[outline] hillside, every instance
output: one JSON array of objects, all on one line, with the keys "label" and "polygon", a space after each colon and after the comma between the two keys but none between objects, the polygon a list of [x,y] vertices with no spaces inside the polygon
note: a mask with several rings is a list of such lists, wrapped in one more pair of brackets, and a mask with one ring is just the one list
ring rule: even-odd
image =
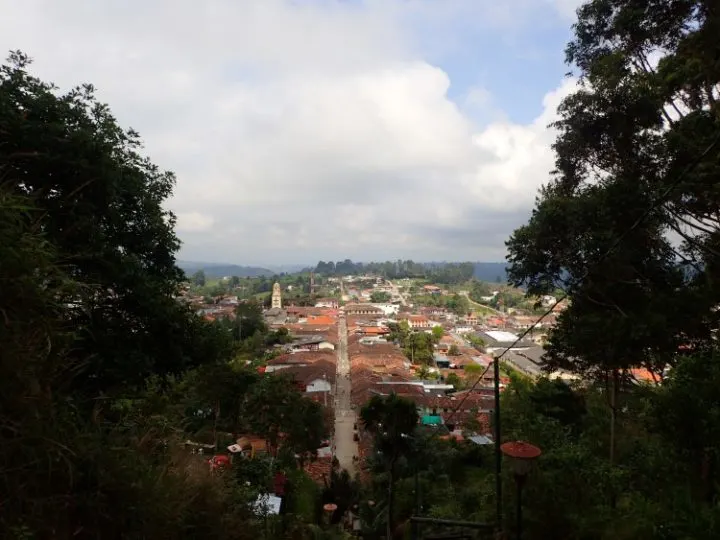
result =
[{"label": "hillside", "polygon": [[202,269],[208,278],[229,276],[248,277],[271,276],[276,273],[266,268],[250,266],[244,266],[232,264],[215,263],[211,263],[191,261],[177,261],[177,265],[187,274],[189,275]]}]

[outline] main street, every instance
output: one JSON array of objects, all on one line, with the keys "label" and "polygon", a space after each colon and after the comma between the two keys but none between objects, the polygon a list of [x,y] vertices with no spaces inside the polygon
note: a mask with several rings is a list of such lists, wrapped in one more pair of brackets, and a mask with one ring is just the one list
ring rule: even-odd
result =
[{"label": "main street", "polygon": [[356,465],[353,458],[359,454],[357,444],[354,440],[354,425],[356,421],[355,411],[352,409],[351,394],[350,366],[347,347],[347,326],[345,316],[341,313],[338,326],[338,340],[336,382],[335,411],[335,434],[334,438],[335,448],[335,456],[338,460],[341,467],[347,470],[353,476],[356,471]]}]

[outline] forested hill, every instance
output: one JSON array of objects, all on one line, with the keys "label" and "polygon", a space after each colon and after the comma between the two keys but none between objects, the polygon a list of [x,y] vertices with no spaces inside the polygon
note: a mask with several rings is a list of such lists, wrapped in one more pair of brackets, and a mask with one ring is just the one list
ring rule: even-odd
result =
[{"label": "forested hill", "polygon": [[505,282],[507,277],[506,270],[506,264],[501,262],[417,262],[410,260],[403,260],[361,263],[347,259],[343,261],[333,262],[320,261],[315,268],[315,272],[326,275],[348,275],[364,273],[378,274],[391,279],[408,277],[423,278],[444,283],[455,283],[469,280],[474,277],[486,281],[498,281]]},{"label": "forested hill", "polygon": [[207,277],[223,277],[227,276],[248,277],[271,276],[276,273],[266,268],[250,266],[244,266],[232,264],[212,263],[189,261],[178,261],[177,264],[188,276],[201,270],[204,272]]}]

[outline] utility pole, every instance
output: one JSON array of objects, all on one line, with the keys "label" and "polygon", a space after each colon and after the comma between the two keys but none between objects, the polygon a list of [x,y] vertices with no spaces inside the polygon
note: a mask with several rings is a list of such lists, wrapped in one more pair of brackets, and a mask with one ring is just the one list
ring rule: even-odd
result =
[{"label": "utility pole", "polygon": [[502,531],[502,481],[501,477],[502,455],[500,447],[501,441],[500,397],[499,362],[498,354],[496,352],[493,356],[494,380],[494,438],[496,489],[496,520],[498,529]]}]

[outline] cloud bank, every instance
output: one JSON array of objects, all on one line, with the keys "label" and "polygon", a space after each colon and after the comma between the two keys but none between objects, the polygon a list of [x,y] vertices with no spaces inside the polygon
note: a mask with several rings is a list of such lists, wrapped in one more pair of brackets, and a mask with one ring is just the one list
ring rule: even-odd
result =
[{"label": "cloud bank", "polygon": [[561,98],[571,92],[575,82],[558,80],[558,88],[538,96],[538,116],[528,124],[509,123],[482,85],[465,89],[465,99],[457,102],[448,97],[452,82],[444,68],[431,60],[449,52],[435,46],[441,39],[422,39],[429,30],[446,36],[471,15],[480,27],[504,28],[518,23],[512,9],[568,16],[577,3],[570,0],[461,1],[342,0],[247,0],[88,2],[80,1],[0,0],[0,45],[4,50],[20,48],[35,58],[34,73],[65,88],[80,82],[92,82],[123,125],[139,130],[154,163],[177,173],[178,185],[168,205],[177,215],[184,259],[248,263],[313,262],[320,259],[500,260],[508,234],[527,219],[537,190],[553,167],[552,134],[547,127]]}]

